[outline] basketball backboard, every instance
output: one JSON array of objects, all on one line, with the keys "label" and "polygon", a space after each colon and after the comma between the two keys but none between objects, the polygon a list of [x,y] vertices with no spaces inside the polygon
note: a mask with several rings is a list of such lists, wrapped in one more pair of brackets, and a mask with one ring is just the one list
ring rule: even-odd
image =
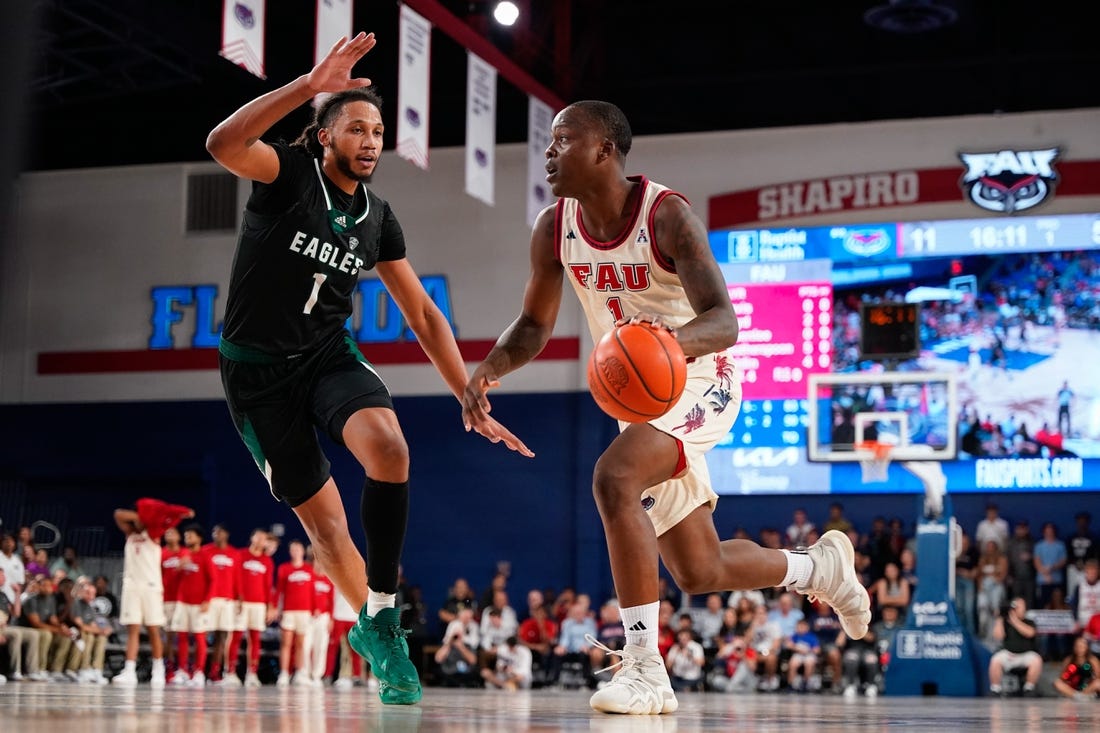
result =
[{"label": "basketball backboard", "polygon": [[858,449],[865,440],[891,444],[890,461],[933,461],[954,460],[957,455],[957,425],[958,409],[955,376],[947,372],[864,372],[812,374],[808,380],[808,419],[807,456],[810,461],[827,462],[861,461],[867,457],[867,451]]}]

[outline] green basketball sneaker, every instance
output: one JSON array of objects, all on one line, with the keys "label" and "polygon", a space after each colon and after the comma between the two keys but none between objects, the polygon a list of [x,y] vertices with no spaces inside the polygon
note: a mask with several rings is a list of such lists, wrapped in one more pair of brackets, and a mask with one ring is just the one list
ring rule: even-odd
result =
[{"label": "green basketball sneaker", "polygon": [[413,704],[421,698],[421,684],[417,670],[409,658],[409,649],[404,637],[410,632],[401,628],[399,611],[395,608],[382,609],[373,618],[367,615],[367,606],[363,605],[357,622],[348,633],[348,640],[353,649],[369,663],[374,674],[379,680],[381,701],[396,704]]},{"label": "green basketball sneaker", "polygon": [[380,681],[379,686],[379,696],[382,703],[389,705],[412,705],[418,703],[422,697],[422,691],[418,680],[416,691],[403,691],[395,688],[384,681]]}]

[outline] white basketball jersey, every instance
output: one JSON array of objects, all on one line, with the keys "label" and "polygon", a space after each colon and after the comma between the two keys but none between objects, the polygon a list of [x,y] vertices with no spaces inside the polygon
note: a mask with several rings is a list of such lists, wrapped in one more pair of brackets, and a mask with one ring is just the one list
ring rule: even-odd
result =
[{"label": "white basketball jersey", "polygon": [[659,314],[664,322],[677,328],[696,317],[672,264],[659,251],[654,240],[653,219],[657,206],[666,196],[683,196],[640,175],[629,179],[639,182],[642,190],[635,206],[632,221],[614,241],[600,242],[587,234],[577,199],[560,199],[557,206],[555,230],[557,254],[585,312],[594,343],[613,328],[616,320],[643,312]]},{"label": "white basketball jersey", "polygon": [[124,583],[134,583],[143,588],[151,588],[162,589],[161,559],[162,555],[160,544],[151,539],[145,529],[140,532],[132,532],[127,537],[124,550]]}]

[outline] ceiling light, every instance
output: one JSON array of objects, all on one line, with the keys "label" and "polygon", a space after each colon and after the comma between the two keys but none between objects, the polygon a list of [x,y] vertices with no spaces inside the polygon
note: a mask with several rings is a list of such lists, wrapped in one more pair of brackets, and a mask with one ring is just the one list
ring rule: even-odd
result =
[{"label": "ceiling light", "polygon": [[506,0],[496,3],[493,12],[493,18],[500,24],[504,26],[512,26],[518,18],[519,14],[519,9],[516,3]]}]

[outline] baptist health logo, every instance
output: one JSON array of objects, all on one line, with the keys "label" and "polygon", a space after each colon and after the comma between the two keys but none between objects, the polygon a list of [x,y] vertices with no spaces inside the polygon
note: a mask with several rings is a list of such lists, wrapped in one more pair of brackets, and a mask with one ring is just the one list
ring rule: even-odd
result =
[{"label": "baptist health logo", "polygon": [[960,183],[969,198],[977,206],[990,211],[1010,214],[1033,208],[1051,196],[1059,178],[1053,166],[1061,151],[1058,147],[1039,150],[1026,151],[1003,150],[992,153],[959,153],[959,158],[967,168]]},{"label": "baptist health logo", "polygon": [[897,633],[896,642],[896,654],[899,659],[961,659],[963,655],[964,638],[962,632],[942,632],[902,630]]}]

